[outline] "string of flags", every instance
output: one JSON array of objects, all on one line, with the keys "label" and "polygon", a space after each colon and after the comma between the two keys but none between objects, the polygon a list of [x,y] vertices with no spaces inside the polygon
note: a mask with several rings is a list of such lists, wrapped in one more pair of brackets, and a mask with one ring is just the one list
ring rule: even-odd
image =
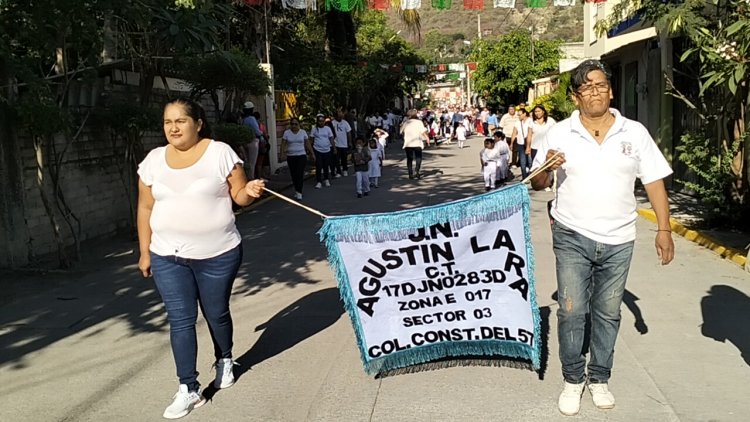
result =
[{"label": "string of flags", "polygon": [[[391,7],[391,0],[325,0],[325,7],[327,11],[332,9],[340,11],[347,12],[366,7],[373,10],[384,11]],[[317,0],[280,0],[283,7],[296,9],[317,10]],[[400,10],[414,10],[422,8],[422,0],[400,0]],[[483,10],[485,0],[463,0],[463,10]],[[452,0],[431,0],[430,4],[433,9],[440,10],[447,10],[452,8]],[[516,0],[491,0],[493,8],[516,8]],[[549,0],[525,0],[527,8],[544,8],[548,6]],[[557,7],[571,7],[581,0],[552,0],[552,6]],[[247,6],[259,6],[274,0],[243,0]],[[588,3],[603,3],[607,0],[582,0]]]}]

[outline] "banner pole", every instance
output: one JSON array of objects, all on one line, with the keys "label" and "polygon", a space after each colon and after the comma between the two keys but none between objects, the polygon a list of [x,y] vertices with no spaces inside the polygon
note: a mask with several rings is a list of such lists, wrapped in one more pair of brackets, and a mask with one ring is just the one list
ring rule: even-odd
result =
[{"label": "banner pole", "polygon": [[267,188],[263,188],[263,190],[285,201],[302,208],[325,219],[329,217],[328,216],[316,210],[298,202],[291,199],[274,191]]},{"label": "banner pole", "polygon": [[560,153],[558,150],[549,160],[548,160],[540,167],[526,177],[521,183],[525,183],[529,181],[537,175],[544,171],[552,165],[555,159]]}]

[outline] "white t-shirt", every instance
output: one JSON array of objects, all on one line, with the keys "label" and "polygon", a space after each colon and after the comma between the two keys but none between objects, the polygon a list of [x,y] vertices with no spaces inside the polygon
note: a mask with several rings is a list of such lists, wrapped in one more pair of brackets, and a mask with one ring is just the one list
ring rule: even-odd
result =
[{"label": "white t-shirt", "polygon": [[313,148],[317,151],[323,153],[327,153],[331,151],[331,141],[334,137],[333,133],[330,128],[331,127],[325,126],[322,127],[314,126],[310,134],[313,139]]},{"label": "white t-shirt", "polygon": [[499,124],[506,136],[512,136],[512,131],[515,126],[519,120],[519,115],[517,112],[512,116],[508,113],[504,114],[501,118]]},{"label": "white t-shirt", "polygon": [[503,141],[499,141],[495,142],[495,149],[501,156],[508,157],[510,153],[509,147],[506,141],[502,140]]},{"label": "white t-shirt", "polygon": [[456,136],[458,140],[466,141],[466,130],[465,126],[461,125],[459,125],[456,130]]},{"label": "white t-shirt", "polygon": [[488,148],[483,148],[480,152],[480,157],[483,162],[496,161],[500,160],[501,159],[501,155],[497,148],[487,149]]},{"label": "white t-shirt", "polygon": [[516,143],[519,145],[525,145],[526,137],[528,135],[531,124],[531,120],[532,119],[528,118],[524,121],[519,120],[516,122],[514,127],[517,131],[516,138]]},{"label": "white t-shirt", "polygon": [[166,146],[153,149],[139,165],[138,174],[145,185],[150,186],[155,200],[150,219],[152,234],[150,242],[150,251],[160,256],[175,256],[191,259],[205,259],[215,257],[236,247],[242,240],[236,227],[231,198],[227,179],[235,165],[242,162],[232,149],[226,144],[212,140],[201,158],[192,166],[182,169],[172,169],[166,162]]},{"label": "white t-shirt", "polygon": [[566,162],[558,171],[557,194],[553,202],[551,212],[554,219],[573,230],[597,242],[616,245],[634,240],[636,233],[637,204],[634,194],[634,185],[636,177],[646,184],[662,179],[672,173],[671,168],[646,129],[641,123],[625,118],[616,109],[609,109],[615,115],[615,122],[602,143],[598,144],[581,124],[580,113],[576,111],[568,118],[550,128],[544,141],[536,156],[532,169],[542,166],[549,149],[564,152]]},{"label": "white t-shirt", "polygon": [[540,146],[544,140],[548,131],[556,122],[552,117],[548,117],[546,122],[539,124],[533,119],[531,125],[531,131],[532,135],[531,148],[538,150]]},{"label": "white t-shirt", "polygon": [[305,147],[305,143],[308,138],[308,136],[305,130],[301,129],[300,128],[296,134],[290,129],[286,129],[282,137],[287,143],[287,156],[301,156],[306,155]]},{"label": "white t-shirt", "polygon": [[404,122],[401,128],[401,132],[404,140],[403,148],[411,147],[424,148],[424,144],[423,142],[427,134],[427,130],[421,120],[415,119],[409,119]]},{"label": "white t-shirt", "polygon": [[332,123],[335,129],[335,143],[336,147],[344,148],[348,148],[349,143],[347,134],[351,132],[352,129],[349,123],[345,120],[337,121],[339,120],[333,120]]}]

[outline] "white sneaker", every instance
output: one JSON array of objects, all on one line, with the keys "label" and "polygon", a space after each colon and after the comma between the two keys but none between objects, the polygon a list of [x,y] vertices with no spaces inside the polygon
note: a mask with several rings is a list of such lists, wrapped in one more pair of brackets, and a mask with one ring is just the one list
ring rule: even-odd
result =
[{"label": "white sneaker", "polygon": [[608,389],[608,385],[605,383],[597,383],[593,384],[588,384],[588,388],[592,396],[595,406],[600,409],[610,409],[614,408],[615,404],[615,399],[612,393]]},{"label": "white sneaker", "polygon": [[563,391],[561,393],[558,400],[558,406],[559,410],[564,416],[573,416],[579,413],[581,397],[586,383],[573,384],[565,382]]},{"label": "white sneaker", "polygon": [[329,187],[331,186],[330,182],[327,178],[325,181],[324,179],[324,186]]},{"label": "white sneaker", "polygon": [[295,192],[294,197],[294,198],[298,200],[302,200],[303,196],[302,197],[302,193],[298,192]]},{"label": "white sneaker", "polygon": [[206,402],[205,398],[201,395],[200,390],[196,391],[188,391],[188,387],[184,384],[180,384],[178,392],[174,395],[173,402],[164,410],[163,417],[167,419],[176,419],[181,418],[189,414],[192,410],[202,406]]},{"label": "white sneaker", "polygon": [[348,171],[343,171],[343,176],[346,176],[344,177],[348,176]]},{"label": "white sneaker", "polygon": [[322,185],[319,181],[315,186],[315,189],[321,189]]},{"label": "white sneaker", "polygon": [[214,383],[214,387],[218,389],[222,389],[231,387],[235,383],[235,378],[233,372],[233,366],[237,365],[232,359],[228,358],[224,358],[218,360],[214,365],[216,372],[216,377]]},{"label": "white sneaker", "polygon": [[336,174],[334,177],[337,179],[342,177],[342,175],[340,174]]}]

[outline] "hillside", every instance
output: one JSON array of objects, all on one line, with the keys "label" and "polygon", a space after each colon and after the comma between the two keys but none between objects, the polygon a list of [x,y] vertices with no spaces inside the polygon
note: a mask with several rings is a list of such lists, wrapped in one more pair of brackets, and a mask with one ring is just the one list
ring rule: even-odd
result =
[{"label": "hillside", "polygon": [[[485,10],[463,10],[463,0],[453,1],[451,10],[437,10],[432,8],[429,0],[422,0],[422,7],[419,11],[421,19],[421,35],[425,34],[431,30],[435,29],[445,34],[462,34],[469,40],[477,38],[477,13],[481,14],[481,26],[484,37],[492,37],[510,32],[517,29],[528,29],[533,26],[536,39],[561,39],[566,42],[581,41],[583,37],[583,7],[582,3],[572,7],[552,7],[552,0],[548,0],[549,6],[545,8],[527,8],[525,0],[517,0],[515,9],[492,8],[492,0],[485,0]],[[398,15],[398,11],[392,9],[386,12],[389,26],[398,30],[402,30],[402,36],[415,43],[417,38],[408,34]]]}]

